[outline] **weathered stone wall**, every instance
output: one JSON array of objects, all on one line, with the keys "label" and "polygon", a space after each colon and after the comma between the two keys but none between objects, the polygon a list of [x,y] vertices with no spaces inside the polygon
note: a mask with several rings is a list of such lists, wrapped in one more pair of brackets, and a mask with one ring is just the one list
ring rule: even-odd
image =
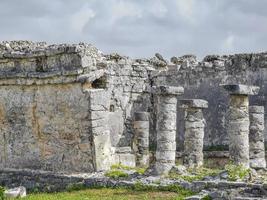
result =
[{"label": "weathered stone wall", "polygon": [[92,87],[91,83],[101,75],[101,67],[96,64],[101,62],[101,55],[98,50],[89,45],[55,45],[49,46],[43,43],[24,42],[20,42],[0,43],[0,90],[1,94],[0,99],[0,168],[39,169],[53,171],[78,171],[91,172],[96,170],[94,144],[92,133],[92,124],[89,119],[91,112],[89,97],[85,90]]},{"label": "weathered stone wall", "polygon": [[88,120],[89,110],[88,100],[83,92],[80,84],[74,84],[27,86],[1,86],[0,89],[1,94],[0,99],[0,133],[0,167],[26,168],[39,169],[58,171],[62,170],[67,171],[71,170],[76,171],[93,171],[91,146],[91,142],[88,134],[90,129],[90,125]]},{"label": "weathered stone wall", "polygon": [[[175,86],[184,86],[185,92],[182,98],[199,98],[207,100],[209,103],[209,109],[204,110],[204,114],[207,124],[205,130],[205,137],[204,146],[215,146],[228,145],[228,139],[225,127],[226,124],[225,115],[227,107],[227,94],[220,86],[220,84],[227,83],[236,83],[260,86],[260,90],[259,95],[251,97],[250,100],[251,105],[266,105],[266,98],[267,92],[266,88],[267,72],[267,53],[261,53],[257,54],[239,54],[227,56],[207,56],[202,62],[198,62],[194,56],[186,56],[174,59],[171,59],[178,65],[169,70],[165,79],[167,84]],[[183,115],[178,115],[177,123],[179,128],[178,135],[178,148],[183,149],[183,133],[184,129],[182,123],[182,119]],[[178,112],[183,112],[179,108]],[[267,126],[267,122],[265,122],[265,126]]]},{"label": "weathered stone wall", "polygon": [[[183,86],[186,92],[178,99],[191,98],[198,98],[208,100],[209,108],[203,111],[206,121],[204,146],[228,145],[225,116],[227,105],[227,94],[219,85],[223,83],[237,83],[260,86],[259,95],[251,97],[251,105],[265,105],[267,72],[267,53],[253,54],[240,54],[229,56],[208,56],[201,62],[196,61],[195,56],[186,56],[172,59],[171,62],[166,61],[158,54],[150,59],[132,59],[115,54],[104,55],[95,48],[88,44],[68,45],[48,45],[44,43],[24,42],[0,42],[0,124],[0,167],[8,167],[42,169],[60,171],[96,171],[95,147],[90,104],[90,89],[103,88],[108,99],[104,102],[107,128],[100,134],[110,134],[110,153],[111,161],[108,165],[115,161],[113,156],[120,147],[131,147],[134,138],[133,117],[135,112],[150,112],[150,145],[155,151],[157,115],[156,110],[157,100],[150,90],[152,86],[162,85]],[[183,150],[184,118],[184,111],[178,107],[177,120],[177,150]],[[101,141],[97,147],[102,148],[105,143]],[[105,168],[109,166],[101,166]]]}]

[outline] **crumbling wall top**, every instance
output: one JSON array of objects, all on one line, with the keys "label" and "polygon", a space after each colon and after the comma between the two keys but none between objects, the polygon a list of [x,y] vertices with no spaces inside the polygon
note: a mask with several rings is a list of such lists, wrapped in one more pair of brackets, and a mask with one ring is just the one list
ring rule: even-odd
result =
[{"label": "crumbling wall top", "polygon": [[45,42],[20,41],[4,41],[0,42],[0,59],[7,58],[28,58],[44,56],[50,56],[54,55],[68,53],[66,54],[75,53],[79,53],[87,55],[92,57],[101,59],[102,55],[101,56],[102,53],[96,48],[90,44],[81,43],[77,44],[56,44],[50,45]]}]

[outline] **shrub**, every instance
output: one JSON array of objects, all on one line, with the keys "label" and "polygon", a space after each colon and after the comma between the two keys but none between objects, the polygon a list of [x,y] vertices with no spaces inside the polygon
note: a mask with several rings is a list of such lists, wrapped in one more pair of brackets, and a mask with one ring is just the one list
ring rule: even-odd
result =
[{"label": "shrub", "polygon": [[105,173],[105,176],[112,178],[124,178],[128,177],[128,174],[122,171],[118,170],[110,170],[112,171],[107,171],[109,172]]},{"label": "shrub", "polygon": [[0,200],[5,200],[5,196],[4,191],[5,193],[5,188],[1,186],[0,187]]},{"label": "shrub", "polygon": [[250,169],[248,169],[241,165],[237,165],[229,164],[225,166],[225,168],[228,174],[228,180],[232,181],[243,180],[249,175],[250,171]]},{"label": "shrub", "polygon": [[181,175],[174,173],[173,172],[169,174],[169,177],[175,179],[182,179],[186,181],[191,182],[201,180],[205,178],[207,176],[215,176],[217,175],[222,171],[218,169],[211,169],[202,167],[200,168],[192,168],[188,170],[191,173],[187,175]]},{"label": "shrub", "polygon": [[208,195],[206,195],[206,196],[201,199],[203,200],[212,200],[212,198]]}]

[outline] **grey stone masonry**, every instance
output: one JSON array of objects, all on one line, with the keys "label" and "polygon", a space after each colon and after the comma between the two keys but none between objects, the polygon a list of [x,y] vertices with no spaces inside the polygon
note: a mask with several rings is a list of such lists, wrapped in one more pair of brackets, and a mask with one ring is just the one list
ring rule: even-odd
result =
[{"label": "grey stone masonry", "polygon": [[176,144],[176,126],[177,104],[177,95],[181,95],[184,91],[182,87],[160,86],[152,88],[152,92],[157,95],[158,100],[157,111],[157,128],[156,126],[157,138],[156,160],[155,167],[153,173],[159,175],[166,175],[175,164]]},{"label": "grey stone masonry", "polygon": [[193,167],[199,167],[203,165],[203,150],[205,119],[204,120],[202,109],[207,108],[208,106],[208,102],[204,100],[200,99],[186,99],[180,101],[181,107],[185,109],[185,132],[184,147],[184,151],[183,164],[188,167],[192,168]]},{"label": "grey stone masonry", "polygon": [[229,138],[229,147],[230,159],[234,164],[238,165],[242,165],[245,167],[249,167],[249,100],[248,95],[255,95],[259,92],[259,87],[253,86],[239,85],[235,85],[223,85],[224,89],[230,93],[230,100],[228,110],[226,116],[228,121],[227,126],[227,131]]},{"label": "grey stone masonry", "polygon": [[106,90],[102,89],[91,89],[85,91],[88,92],[89,96],[89,102],[90,108],[89,106],[90,113],[89,120],[91,125],[92,137],[93,148],[94,156],[94,163],[95,171],[109,170],[112,161],[111,160],[111,149],[110,132],[108,126],[107,120],[109,104],[109,98],[107,93]]},{"label": "grey stone masonry", "polygon": [[257,169],[266,167],[265,153],[264,138],[264,106],[250,106],[249,108],[250,128],[249,136],[250,156],[250,166]]},{"label": "grey stone masonry", "polygon": [[149,164],[149,113],[147,112],[136,112],[134,116],[134,122],[135,138],[134,147],[135,145],[136,161],[136,165],[140,167],[148,166]]}]

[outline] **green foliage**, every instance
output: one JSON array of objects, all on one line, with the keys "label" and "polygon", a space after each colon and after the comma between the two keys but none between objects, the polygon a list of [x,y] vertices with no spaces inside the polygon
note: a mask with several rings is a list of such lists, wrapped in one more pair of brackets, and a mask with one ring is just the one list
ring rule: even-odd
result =
[{"label": "green foliage", "polygon": [[105,173],[105,176],[116,179],[119,178],[124,178],[128,177],[128,174],[122,171],[118,170],[111,170]]},{"label": "green foliage", "polygon": [[228,180],[232,181],[243,180],[249,175],[250,171],[250,169],[248,169],[241,165],[237,165],[229,164],[225,166],[226,171],[227,169],[228,176]]},{"label": "green foliage", "polygon": [[86,188],[84,184],[85,183],[71,183],[73,184],[69,184],[66,189],[68,192],[77,191],[82,190]]},{"label": "green foliage", "polygon": [[5,200],[5,196],[4,191],[5,193],[5,188],[1,186],[0,187],[0,200]]},{"label": "green foliage", "polygon": [[203,200],[212,200],[212,198],[208,195],[206,195],[206,196],[201,199]]},{"label": "green foliage", "polygon": [[213,146],[208,146],[204,147],[204,151],[228,151],[229,149],[228,145],[215,145]]},{"label": "green foliage", "polygon": [[203,200],[212,200],[212,198],[208,195],[206,195],[206,196],[201,199]]},{"label": "green foliage", "polygon": [[174,173],[173,172],[169,174],[169,178],[176,179],[181,179],[190,182],[196,181],[204,179],[204,177],[209,176],[215,176],[217,175],[222,171],[218,169],[213,169],[201,167],[202,168],[193,168],[188,170],[189,174],[187,175],[182,175]]}]

